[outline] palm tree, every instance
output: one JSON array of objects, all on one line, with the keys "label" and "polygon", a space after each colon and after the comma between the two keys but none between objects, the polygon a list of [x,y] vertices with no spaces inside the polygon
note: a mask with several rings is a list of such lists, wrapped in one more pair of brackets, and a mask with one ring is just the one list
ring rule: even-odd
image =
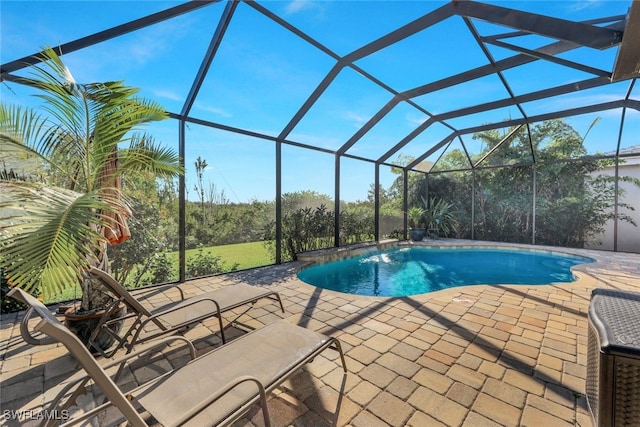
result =
[{"label": "palm tree", "polygon": [[21,82],[34,87],[43,103],[41,111],[25,107],[0,105],[0,145],[4,160],[0,179],[0,266],[11,284],[32,291],[39,289],[46,297],[81,283],[83,292],[81,310],[103,309],[104,299],[88,272],[92,265],[108,270],[107,247],[127,238],[126,219],[131,213],[121,191],[120,180],[137,173],[150,173],[159,178],[172,178],[182,173],[178,156],[172,151],[156,144],[151,137],[140,130],[142,124],[167,119],[167,114],[159,104],[135,96],[138,90],[119,81],[100,83],[78,84],[53,48],[45,48],[39,57],[40,63],[31,67],[32,75]]}]

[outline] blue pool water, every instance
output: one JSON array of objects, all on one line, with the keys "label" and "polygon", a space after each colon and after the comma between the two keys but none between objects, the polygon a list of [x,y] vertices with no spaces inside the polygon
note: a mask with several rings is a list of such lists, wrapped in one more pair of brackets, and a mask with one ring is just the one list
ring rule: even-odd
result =
[{"label": "blue pool water", "polygon": [[525,284],[534,285],[575,281],[570,268],[575,265],[594,261],[587,258],[534,251],[503,250],[479,248],[465,249],[417,248],[398,248],[314,266],[301,270],[297,276],[303,281],[321,288],[353,294],[376,296],[406,296],[426,293],[458,286],[481,284]]}]

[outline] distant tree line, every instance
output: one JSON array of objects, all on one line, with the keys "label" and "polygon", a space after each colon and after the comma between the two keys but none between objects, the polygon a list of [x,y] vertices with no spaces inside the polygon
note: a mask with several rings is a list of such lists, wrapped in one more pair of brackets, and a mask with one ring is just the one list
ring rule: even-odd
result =
[{"label": "distant tree line", "polygon": [[[594,239],[615,216],[615,177],[598,174],[599,170],[612,165],[613,160],[594,160],[587,157],[583,137],[563,120],[550,120],[531,127],[531,141],[525,131],[515,132],[512,138],[501,143],[513,129],[487,131],[472,136],[484,145],[481,153],[471,156],[460,148],[448,150],[436,164],[429,175],[415,172],[409,173],[408,205],[413,206],[425,199],[443,199],[452,205],[459,227],[451,237],[472,238],[480,240],[531,243],[535,234],[535,243],[579,248]],[[127,242],[109,249],[113,270],[119,279],[129,283],[162,282],[177,274],[166,254],[178,251],[178,201],[176,184],[142,177],[124,185],[135,215],[130,222],[133,237]],[[254,200],[246,203],[233,203],[214,184],[205,182],[203,172],[207,165],[206,160],[199,157],[195,162],[196,182],[190,187],[197,196],[186,203],[186,249],[193,249],[237,243],[261,241],[275,254],[275,202]],[[329,196],[309,190],[282,194],[282,255],[284,261],[294,259],[298,252],[334,247],[334,200]],[[339,245],[374,240],[374,190],[372,185],[366,200],[340,203]],[[381,217],[388,224],[381,237],[403,237],[403,175],[400,168],[395,168],[397,177],[389,187],[380,189]],[[186,262],[191,275],[218,273],[232,268],[201,251]],[[633,210],[619,191],[620,211]],[[618,219],[634,223],[627,215],[619,212]],[[630,177],[620,177],[625,181],[640,183]],[[407,164],[411,158],[400,158],[399,163]],[[469,163],[477,163],[474,171],[469,170]],[[535,168],[531,156],[531,146],[535,154]]]},{"label": "distant tree line", "polygon": [[[464,225],[458,232],[458,237],[470,238],[473,224],[475,239],[521,243],[531,243],[535,234],[535,244],[583,248],[586,243],[598,243],[594,240],[602,233],[607,222],[615,218],[615,177],[598,173],[604,168],[613,166],[614,159],[589,159],[583,143],[585,138],[563,120],[550,120],[531,127],[531,141],[524,130],[515,133],[512,139],[498,145],[514,128],[500,132],[495,130],[476,134],[474,138],[484,143],[484,150],[473,161],[481,159],[490,153],[478,166],[475,171],[436,173],[428,177],[428,190],[431,196],[447,199],[455,204],[459,221]],[[453,149],[438,162],[438,170],[460,170],[465,161],[465,153]],[[619,208],[618,219],[635,224],[625,212],[634,210],[633,206],[626,202],[623,190],[618,190]],[[639,181],[630,177],[619,177],[623,181],[640,185]],[[531,146],[535,156],[535,168],[532,164]],[[420,184],[426,186],[427,179],[421,178]]]}]

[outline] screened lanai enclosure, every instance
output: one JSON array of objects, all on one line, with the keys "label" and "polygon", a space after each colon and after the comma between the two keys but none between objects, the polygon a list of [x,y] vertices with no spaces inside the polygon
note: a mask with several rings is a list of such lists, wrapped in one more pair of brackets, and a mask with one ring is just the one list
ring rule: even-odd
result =
[{"label": "screened lanai enclosure", "polygon": [[[130,222],[132,239],[109,249],[114,273],[128,283],[169,281],[293,260],[296,252],[392,238],[407,239],[412,207],[428,211],[436,205],[444,206],[456,225],[439,236],[640,253],[640,38],[640,1],[447,1],[230,1],[42,2],[2,1],[2,103],[37,106],[32,88],[21,83],[45,45],[58,51],[78,82],[124,81],[164,106],[170,118],[146,128],[158,142],[180,154],[186,175],[175,181],[137,179],[123,184],[134,215]],[[3,154],[3,169],[20,173],[21,162]],[[154,273],[135,277],[140,270]]]}]

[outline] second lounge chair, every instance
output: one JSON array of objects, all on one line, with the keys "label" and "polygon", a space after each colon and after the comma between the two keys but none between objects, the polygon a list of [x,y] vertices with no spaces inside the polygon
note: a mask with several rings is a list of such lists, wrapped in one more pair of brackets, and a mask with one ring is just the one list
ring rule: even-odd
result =
[{"label": "second lounge chair", "polygon": [[124,347],[131,351],[134,345],[147,341],[151,339],[183,329],[214,316],[218,318],[222,342],[226,344],[222,314],[240,307],[249,306],[245,312],[260,299],[268,299],[277,301],[283,314],[285,310],[278,292],[264,288],[243,284],[231,285],[185,299],[181,290],[177,288],[181,295],[181,300],[154,308],[148,308],[138,299],[107,273],[97,268],[92,268],[91,273],[100,279],[104,284],[118,299],[127,306],[129,313],[124,319],[133,318],[131,325],[124,328],[124,333],[114,332],[113,324],[124,318],[101,322],[100,330],[113,336],[118,343],[108,354],[95,341],[99,331],[95,332],[89,340],[90,345],[107,357],[111,357],[119,348]]}]

